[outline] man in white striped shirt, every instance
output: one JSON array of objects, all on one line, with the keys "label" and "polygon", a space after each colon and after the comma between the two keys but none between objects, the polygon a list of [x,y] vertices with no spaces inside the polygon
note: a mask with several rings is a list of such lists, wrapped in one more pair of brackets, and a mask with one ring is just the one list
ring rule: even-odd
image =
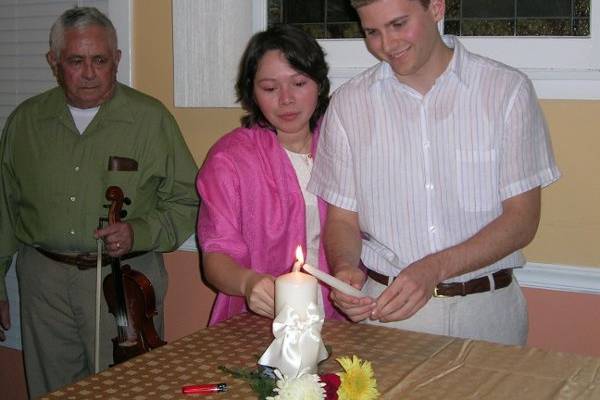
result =
[{"label": "man in white striped shirt", "polygon": [[525,344],[527,337],[527,309],[523,295],[511,271],[525,263],[521,249],[533,239],[539,223],[541,188],[559,178],[544,118],[530,81],[523,73],[494,61],[468,52],[454,37],[440,37],[436,25],[445,12],[445,0],[351,0],[361,19],[367,47],[381,62],[343,85],[333,96],[323,124],[323,133],[309,188],[330,203],[324,238],[329,264],[337,277],[361,289],[366,296],[359,299],[333,290],[331,299],[353,320],[420,331],[513,344]]}]

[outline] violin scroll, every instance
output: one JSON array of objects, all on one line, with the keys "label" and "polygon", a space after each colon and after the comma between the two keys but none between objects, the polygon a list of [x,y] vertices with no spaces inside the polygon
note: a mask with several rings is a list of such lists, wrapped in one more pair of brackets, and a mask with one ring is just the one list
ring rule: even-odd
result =
[{"label": "violin scroll", "polygon": [[111,201],[109,208],[108,214],[108,218],[109,224],[119,223],[128,213],[123,209],[123,205],[131,205],[131,200],[125,196],[121,188],[117,186],[109,186],[106,191],[105,196],[107,200]]}]

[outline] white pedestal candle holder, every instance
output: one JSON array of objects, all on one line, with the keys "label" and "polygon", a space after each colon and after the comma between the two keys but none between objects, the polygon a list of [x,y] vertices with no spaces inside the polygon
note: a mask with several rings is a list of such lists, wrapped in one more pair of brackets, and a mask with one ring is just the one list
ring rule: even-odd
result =
[{"label": "white pedestal candle holder", "polygon": [[319,285],[315,278],[299,271],[302,264],[302,257],[295,263],[293,271],[277,278],[275,282],[275,309],[276,317],[274,321],[272,330],[275,338],[260,359],[259,364],[279,369],[285,375],[289,377],[296,377],[306,373],[316,373],[318,363],[329,357],[321,338],[321,331],[324,320],[324,312],[318,305],[318,295]]}]

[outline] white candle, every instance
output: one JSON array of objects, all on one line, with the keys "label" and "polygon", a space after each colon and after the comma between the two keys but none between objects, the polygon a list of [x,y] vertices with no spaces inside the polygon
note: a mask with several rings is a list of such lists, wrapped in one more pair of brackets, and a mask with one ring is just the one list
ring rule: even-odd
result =
[{"label": "white candle", "polygon": [[296,261],[294,264],[292,272],[279,276],[275,281],[275,311],[277,316],[282,311],[286,304],[293,308],[302,318],[306,318],[308,305],[312,302],[317,306],[318,284],[317,280],[313,277],[300,271],[300,269],[304,261],[301,247],[299,245],[296,250]]},{"label": "white candle", "polygon": [[315,278],[305,273],[299,271],[295,271],[279,276],[275,281],[275,300],[276,316],[280,313],[287,304],[299,314],[301,318],[306,318],[308,306],[311,302],[317,305],[318,284]]},{"label": "white candle", "polygon": [[302,268],[318,279],[325,283],[331,287],[336,289],[347,295],[358,297],[364,297],[361,291],[354,287],[308,264],[303,264]]}]

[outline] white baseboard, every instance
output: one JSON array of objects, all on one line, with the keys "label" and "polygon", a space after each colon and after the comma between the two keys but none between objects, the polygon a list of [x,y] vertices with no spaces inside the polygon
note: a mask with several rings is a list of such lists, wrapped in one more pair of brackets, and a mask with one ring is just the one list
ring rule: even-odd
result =
[{"label": "white baseboard", "polygon": [[[531,288],[591,294],[600,294],[600,266],[596,267],[575,266],[552,264],[535,263],[531,262],[526,264],[524,268],[519,268],[515,270],[515,274],[521,286]],[[195,237],[193,234],[178,250],[198,252]]]},{"label": "white baseboard", "polygon": [[180,251],[186,251],[197,252],[198,250],[196,242],[196,236],[192,235],[177,249]]},{"label": "white baseboard", "polygon": [[516,269],[515,274],[521,286],[532,288],[590,294],[600,294],[600,267],[591,267],[560,265],[554,264],[527,263],[524,268]]},{"label": "white baseboard", "polygon": [[[575,266],[554,264],[535,263],[531,262],[526,264],[524,268],[519,268],[515,270],[515,274],[521,286],[531,288],[591,294],[600,294],[600,266],[596,267]],[[178,250],[198,252],[195,236],[193,235],[185,241]]]}]

